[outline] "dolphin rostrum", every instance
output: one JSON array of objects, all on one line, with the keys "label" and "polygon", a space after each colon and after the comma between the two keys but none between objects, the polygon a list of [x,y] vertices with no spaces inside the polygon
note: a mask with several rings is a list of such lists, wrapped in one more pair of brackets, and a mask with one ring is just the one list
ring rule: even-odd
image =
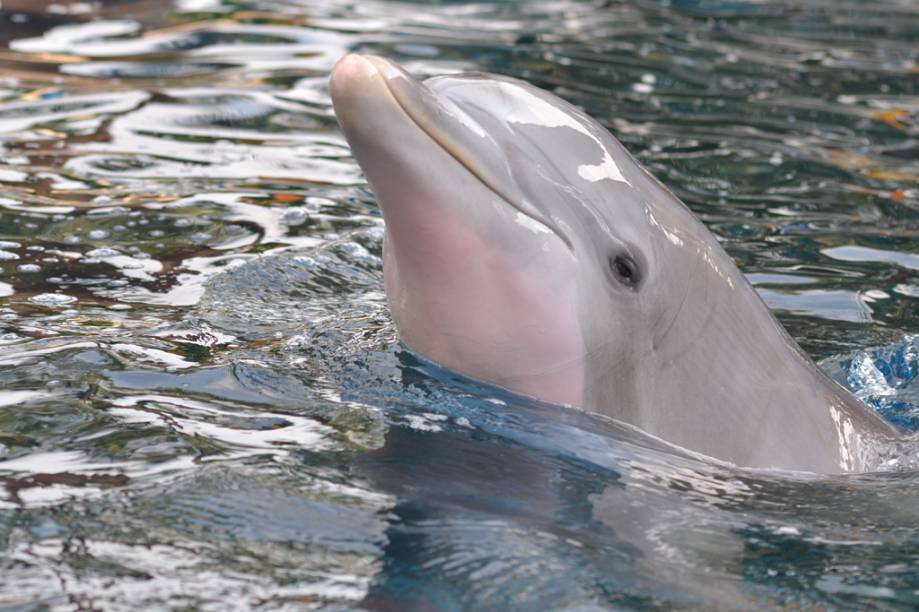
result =
[{"label": "dolphin rostrum", "polygon": [[472,378],[547,401],[603,413],[684,448],[741,466],[835,473],[865,470],[874,438],[892,438],[897,430],[822,373],[786,332],[709,230],[600,124],[556,96],[515,79],[476,73],[433,77],[420,83],[391,61],[373,56],[347,55],[332,70],[331,93],[337,118],[379,202],[385,220],[384,277],[391,314],[405,344],[426,358]]}]

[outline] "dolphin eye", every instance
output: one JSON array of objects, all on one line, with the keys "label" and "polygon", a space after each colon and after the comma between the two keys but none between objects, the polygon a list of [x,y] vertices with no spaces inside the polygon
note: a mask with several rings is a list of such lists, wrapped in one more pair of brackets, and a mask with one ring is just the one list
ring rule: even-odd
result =
[{"label": "dolphin eye", "polygon": [[614,277],[623,284],[631,288],[635,287],[638,283],[640,279],[640,275],[638,267],[634,260],[630,257],[626,255],[618,255],[610,259],[610,267]]}]

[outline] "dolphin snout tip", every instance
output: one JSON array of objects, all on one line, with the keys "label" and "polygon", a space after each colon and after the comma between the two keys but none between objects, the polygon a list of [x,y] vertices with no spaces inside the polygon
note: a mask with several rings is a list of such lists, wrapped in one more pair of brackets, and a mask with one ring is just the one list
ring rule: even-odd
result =
[{"label": "dolphin snout tip", "polygon": [[373,116],[373,109],[379,105],[382,98],[381,93],[386,90],[385,80],[374,62],[367,56],[356,54],[348,54],[338,60],[331,73],[329,83],[329,91],[336,115],[342,126],[365,117]]},{"label": "dolphin snout tip", "polygon": [[344,56],[336,63],[332,70],[330,79],[333,89],[341,89],[345,86],[356,84],[379,77],[386,81],[401,77],[408,77],[407,73],[391,61],[379,56],[352,53]]},{"label": "dolphin snout tip", "polygon": [[344,56],[336,63],[331,72],[330,82],[334,97],[336,91],[357,83],[368,78],[372,78],[378,74],[376,66],[364,56],[352,53]]}]

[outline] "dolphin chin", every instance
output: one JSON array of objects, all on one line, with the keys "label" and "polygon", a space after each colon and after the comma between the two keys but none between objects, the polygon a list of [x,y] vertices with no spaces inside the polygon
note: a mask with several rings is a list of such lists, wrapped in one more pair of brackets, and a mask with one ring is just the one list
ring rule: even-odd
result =
[{"label": "dolphin chin", "polygon": [[608,415],[689,450],[743,466],[832,473],[870,468],[875,441],[896,435],[897,430],[824,375],[787,334],[707,228],[600,124],[558,97],[512,78],[479,74],[444,75],[419,82],[393,63],[381,58],[350,55],[339,61],[331,75],[331,97],[342,129],[377,198],[385,220],[384,275],[390,309],[404,343],[428,359],[473,378],[554,403],[567,404]]}]

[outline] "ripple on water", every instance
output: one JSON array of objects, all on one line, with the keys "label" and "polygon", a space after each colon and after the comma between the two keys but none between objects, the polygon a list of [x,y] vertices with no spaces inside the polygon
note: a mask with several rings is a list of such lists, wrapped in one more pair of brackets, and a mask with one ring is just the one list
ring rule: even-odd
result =
[{"label": "ripple on water", "polygon": [[8,102],[0,104],[0,132],[17,133],[41,125],[94,115],[105,115],[121,113],[135,108],[150,97],[147,92],[122,92],[120,93],[90,94],[78,94],[67,96],[54,95],[45,100],[17,102]]},{"label": "ripple on water", "polygon": [[[243,91],[216,93],[212,90],[169,91],[172,102],[148,104],[140,111],[114,121],[109,130],[121,153],[118,157],[88,154],[70,160],[66,168],[78,176],[98,176],[110,179],[170,179],[217,178],[239,179],[241,183],[272,179],[349,184],[358,183],[360,175],[353,165],[341,160],[348,155],[346,144],[339,134],[291,132],[285,125],[284,116],[303,112],[303,108],[270,95]],[[87,151],[112,149],[108,144],[89,143],[78,148]]]}]

